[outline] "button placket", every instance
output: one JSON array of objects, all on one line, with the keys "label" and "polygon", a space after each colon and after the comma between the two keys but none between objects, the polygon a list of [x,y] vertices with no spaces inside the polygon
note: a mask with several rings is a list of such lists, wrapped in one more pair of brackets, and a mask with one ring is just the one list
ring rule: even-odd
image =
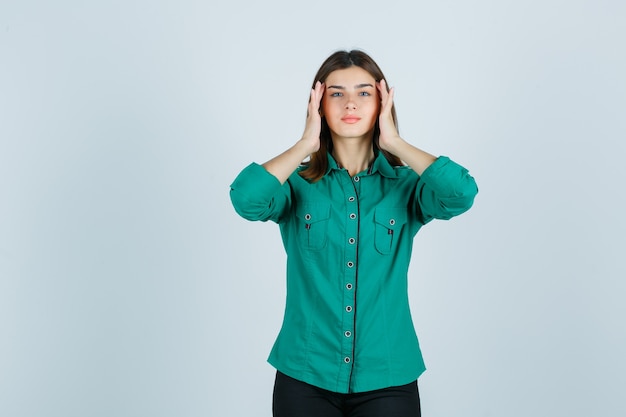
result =
[{"label": "button placket", "polygon": [[358,192],[360,177],[349,178],[347,175],[342,182],[346,204],[345,205],[345,217],[346,221],[345,234],[344,266],[343,277],[343,301],[342,328],[338,330],[337,336],[342,338],[341,349],[342,359],[345,375],[348,379],[353,365],[353,357],[355,338],[355,304],[357,273],[358,266],[357,261],[359,222],[359,209]]}]

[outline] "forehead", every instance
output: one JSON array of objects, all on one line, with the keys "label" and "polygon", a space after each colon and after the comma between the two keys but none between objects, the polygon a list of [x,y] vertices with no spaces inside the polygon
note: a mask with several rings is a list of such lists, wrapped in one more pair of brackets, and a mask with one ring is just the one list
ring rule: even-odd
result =
[{"label": "forehead", "polygon": [[326,85],[338,85],[351,87],[358,84],[366,83],[375,84],[375,79],[369,72],[357,66],[353,66],[348,68],[332,71],[325,80]]}]

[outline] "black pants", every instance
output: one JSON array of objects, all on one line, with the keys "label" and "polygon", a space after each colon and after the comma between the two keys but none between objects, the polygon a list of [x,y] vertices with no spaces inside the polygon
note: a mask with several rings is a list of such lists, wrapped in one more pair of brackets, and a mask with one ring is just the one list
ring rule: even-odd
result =
[{"label": "black pants", "polygon": [[336,393],[319,388],[292,378],[277,371],[274,389],[273,400],[273,417],[417,417],[421,417],[420,402],[417,381],[406,385],[359,393],[345,394]]}]

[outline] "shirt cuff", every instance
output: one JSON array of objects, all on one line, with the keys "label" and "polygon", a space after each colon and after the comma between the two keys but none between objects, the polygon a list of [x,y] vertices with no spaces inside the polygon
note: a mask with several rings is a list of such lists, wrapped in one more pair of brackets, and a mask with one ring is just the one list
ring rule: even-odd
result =
[{"label": "shirt cuff", "polygon": [[468,172],[467,169],[456,163],[446,156],[440,156],[422,173],[421,180],[434,190],[435,192],[450,195],[456,195],[460,190],[456,189],[466,184],[464,180]]},{"label": "shirt cuff", "polygon": [[252,201],[265,200],[269,200],[281,187],[280,181],[274,176],[266,170],[263,166],[256,163],[252,163],[242,170],[231,185],[231,189],[236,190],[247,197],[247,199]]}]

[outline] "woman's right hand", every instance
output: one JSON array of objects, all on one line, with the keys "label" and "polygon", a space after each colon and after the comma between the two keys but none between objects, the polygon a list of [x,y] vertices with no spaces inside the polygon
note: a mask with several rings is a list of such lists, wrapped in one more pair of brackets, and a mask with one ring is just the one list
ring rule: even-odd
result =
[{"label": "woman's right hand", "polygon": [[319,81],[317,81],[314,88],[311,89],[310,99],[308,105],[307,117],[304,132],[301,140],[306,144],[311,153],[316,152],[320,147],[321,121],[320,109],[321,107],[321,100],[323,96],[325,85]]},{"label": "woman's right hand", "polygon": [[324,90],[324,84],[318,81],[312,90],[309,103],[305,129],[302,138],[293,146],[281,154],[263,164],[266,170],[273,175],[283,184],[306,157],[319,150],[320,146],[321,122],[320,105]]}]

